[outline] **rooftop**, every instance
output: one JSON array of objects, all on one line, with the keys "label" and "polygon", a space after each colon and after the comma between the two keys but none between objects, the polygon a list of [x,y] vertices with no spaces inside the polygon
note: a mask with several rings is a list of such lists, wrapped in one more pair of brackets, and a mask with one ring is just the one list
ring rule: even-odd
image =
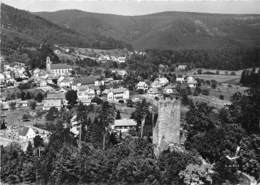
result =
[{"label": "rooftop", "polygon": [[19,129],[19,135],[22,136],[26,136],[26,135],[28,132],[30,128],[31,127],[23,127]]},{"label": "rooftop", "polygon": [[60,63],[58,64],[51,64],[51,66],[50,66],[52,70],[55,69],[72,69],[72,67],[66,64]]},{"label": "rooftop", "polygon": [[45,99],[65,99],[65,94],[62,92],[51,92],[47,94],[47,98]]},{"label": "rooftop", "polygon": [[135,120],[131,119],[128,119],[127,118],[123,119],[115,120],[114,125],[115,126],[136,126],[137,124]]}]

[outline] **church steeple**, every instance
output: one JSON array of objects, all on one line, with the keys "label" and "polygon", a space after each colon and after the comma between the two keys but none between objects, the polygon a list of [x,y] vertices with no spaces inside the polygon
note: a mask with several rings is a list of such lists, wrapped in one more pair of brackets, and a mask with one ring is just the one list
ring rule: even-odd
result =
[{"label": "church steeple", "polygon": [[49,71],[51,70],[51,65],[52,63],[49,56],[47,56],[46,59],[46,70]]}]

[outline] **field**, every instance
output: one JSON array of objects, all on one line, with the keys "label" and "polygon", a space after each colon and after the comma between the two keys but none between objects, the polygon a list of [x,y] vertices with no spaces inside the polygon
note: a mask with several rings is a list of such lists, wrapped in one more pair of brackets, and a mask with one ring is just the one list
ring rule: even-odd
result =
[{"label": "field", "polygon": [[[33,111],[28,108],[21,108],[14,110],[10,110],[2,111],[1,114],[3,118],[3,120],[4,118],[8,126],[32,126],[36,123],[39,124],[43,124],[45,123],[45,119],[44,118],[40,118],[35,116],[37,110]],[[24,114],[31,115],[32,118],[27,121],[23,121],[22,117],[23,117]],[[39,106],[38,111],[41,111],[41,109]],[[36,119],[33,118],[35,117]]]},{"label": "field", "polygon": [[230,87],[221,85],[222,86],[217,86],[217,88],[215,89],[210,88],[210,96],[219,97],[221,95],[223,95],[225,100],[230,100],[230,97],[237,92],[239,92],[243,94],[246,89],[247,91],[247,88],[246,87],[234,86]]},{"label": "field", "polygon": [[227,82],[232,81],[232,85],[233,84],[235,83],[233,82],[238,83],[240,79],[240,76],[236,75],[218,75],[202,74],[197,74],[192,76],[195,78],[199,78],[205,80],[210,80],[208,81],[215,80],[220,83],[229,83]]},{"label": "field", "polygon": [[219,109],[223,108],[226,104],[227,105],[231,104],[231,102],[227,100],[221,100],[218,98],[213,96],[209,96],[201,95],[199,96],[190,96],[193,101],[196,102],[203,102],[209,104],[211,106],[215,107]]}]

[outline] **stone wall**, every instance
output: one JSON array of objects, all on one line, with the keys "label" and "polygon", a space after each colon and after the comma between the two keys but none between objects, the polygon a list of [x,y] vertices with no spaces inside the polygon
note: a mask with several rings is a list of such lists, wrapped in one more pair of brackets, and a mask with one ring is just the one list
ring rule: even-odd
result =
[{"label": "stone wall", "polygon": [[175,100],[168,99],[166,100],[162,99],[164,100],[159,100],[158,104],[158,118],[156,123],[153,129],[153,143],[155,147],[155,154],[158,156],[160,152],[168,148],[170,144],[180,144],[180,100],[174,99]]}]

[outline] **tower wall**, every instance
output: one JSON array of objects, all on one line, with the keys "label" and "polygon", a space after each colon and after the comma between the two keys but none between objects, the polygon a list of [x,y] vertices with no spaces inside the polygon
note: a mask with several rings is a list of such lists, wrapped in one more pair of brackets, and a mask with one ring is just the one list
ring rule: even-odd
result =
[{"label": "tower wall", "polygon": [[158,118],[154,128],[153,129],[153,143],[155,146],[155,154],[157,155],[171,144],[180,144],[180,101],[175,99],[176,100],[160,100],[158,103]]}]

